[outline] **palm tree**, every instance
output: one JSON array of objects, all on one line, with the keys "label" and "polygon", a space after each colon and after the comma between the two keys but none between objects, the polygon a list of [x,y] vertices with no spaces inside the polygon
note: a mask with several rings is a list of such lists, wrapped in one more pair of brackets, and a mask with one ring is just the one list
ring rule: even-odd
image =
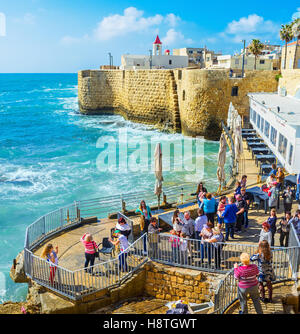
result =
[{"label": "palm tree", "polygon": [[256,64],[257,56],[260,55],[262,50],[264,46],[265,45],[261,43],[260,40],[256,39],[253,39],[249,47],[250,52],[255,55],[255,64],[254,68],[256,71]]},{"label": "palm tree", "polygon": [[296,68],[297,50],[298,44],[300,37],[300,18],[294,20],[291,25],[292,25],[292,33],[294,38],[296,38],[296,46],[295,51],[294,64],[293,68]]},{"label": "palm tree", "polygon": [[281,25],[281,29],[279,33],[280,33],[280,39],[283,41],[285,41],[285,52],[284,69],[286,69],[287,51],[287,45],[293,38],[292,28],[292,24],[284,24],[286,25]]}]

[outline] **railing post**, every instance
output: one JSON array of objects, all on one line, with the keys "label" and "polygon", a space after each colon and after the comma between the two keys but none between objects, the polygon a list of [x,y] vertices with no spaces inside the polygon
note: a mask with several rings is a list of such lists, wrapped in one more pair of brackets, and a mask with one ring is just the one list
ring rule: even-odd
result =
[{"label": "railing post", "polygon": [[63,210],[61,207],[60,211],[61,221],[61,227],[62,227],[64,222],[63,217]]}]

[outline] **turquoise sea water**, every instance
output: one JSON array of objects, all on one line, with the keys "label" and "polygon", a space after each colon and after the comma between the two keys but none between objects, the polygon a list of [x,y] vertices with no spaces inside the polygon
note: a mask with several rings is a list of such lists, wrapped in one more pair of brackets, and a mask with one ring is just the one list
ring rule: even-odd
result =
[{"label": "turquoise sea water", "polygon": [[[0,303],[7,300],[18,301],[26,299],[27,284],[14,284],[9,277],[9,272],[13,259],[23,247],[25,228],[40,216],[51,211],[80,199],[87,199],[129,191],[142,190],[154,191],[154,174],[149,171],[141,172],[126,170],[100,172],[96,162],[101,150],[101,139],[107,136],[120,140],[119,131],[126,131],[131,143],[137,144],[146,139],[164,144],[184,140],[182,134],[169,134],[160,132],[152,127],[126,121],[120,116],[87,116],[79,114],[77,100],[77,74],[0,74],[0,229],[1,233],[0,244]],[[209,190],[215,190],[217,186],[216,178],[218,143],[203,140],[204,153],[204,179]],[[164,173],[165,185],[199,181],[199,174],[185,172],[170,171]]]}]

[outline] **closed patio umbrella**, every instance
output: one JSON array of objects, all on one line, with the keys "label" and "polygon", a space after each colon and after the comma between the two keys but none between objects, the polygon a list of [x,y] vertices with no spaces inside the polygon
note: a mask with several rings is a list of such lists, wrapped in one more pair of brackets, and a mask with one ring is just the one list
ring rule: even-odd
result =
[{"label": "closed patio umbrella", "polygon": [[229,128],[231,128],[232,124],[232,118],[233,108],[234,108],[232,103],[231,101],[229,107],[228,111],[227,124],[228,129]]},{"label": "closed patio umbrella", "polygon": [[224,168],[226,160],[226,150],[227,146],[225,137],[223,133],[222,132],[220,139],[219,149],[218,156],[218,163],[217,176],[220,184],[219,187],[218,191],[222,190],[221,189],[221,185],[225,183],[225,176],[226,178],[225,172],[225,168]]},{"label": "closed patio umbrella", "polygon": [[158,208],[159,210],[160,202],[160,196],[162,192],[162,184],[163,180],[162,171],[162,155],[161,144],[159,143],[158,142],[155,148],[154,157],[155,175],[156,179],[154,191],[158,198]]},{"label": "closed patio umbrella", "polygon": [[235,119],[234,132],[234,138],[235,154],[236,160],[238,159],[243,152],[242,133],[242,122],[241,117],[238,113]]}]

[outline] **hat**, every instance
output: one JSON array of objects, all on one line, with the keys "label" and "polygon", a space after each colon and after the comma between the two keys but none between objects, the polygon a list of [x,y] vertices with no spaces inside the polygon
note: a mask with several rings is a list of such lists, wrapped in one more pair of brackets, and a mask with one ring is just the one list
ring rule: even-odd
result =
[{"label": "hat", "polygon": [[125,219],[122,217],[121,216],[118,220],[118,223],[126,223]]},{"label": "hat", "polygon": [[119,230],[115,230],[114,233],[121,233],[121,231]]}]

